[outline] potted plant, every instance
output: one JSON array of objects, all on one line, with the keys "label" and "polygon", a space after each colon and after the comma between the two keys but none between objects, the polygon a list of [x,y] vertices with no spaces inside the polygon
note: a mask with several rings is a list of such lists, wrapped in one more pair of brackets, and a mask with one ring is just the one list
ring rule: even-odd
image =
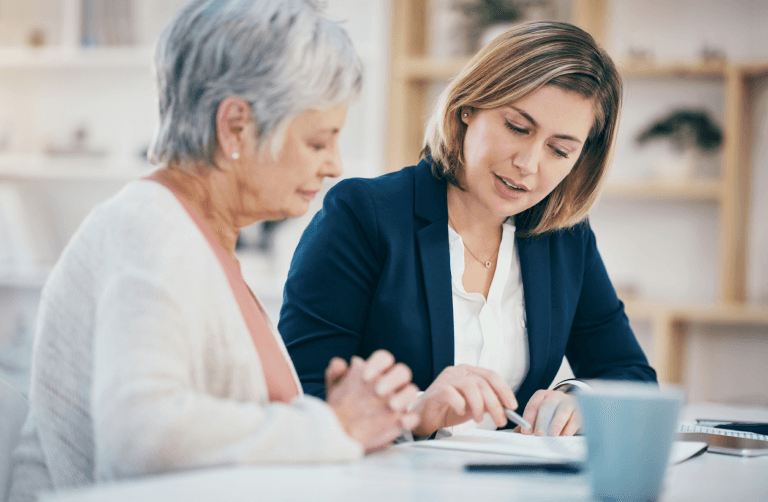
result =
[{"label": "potted plant", "polygon": [[477,40],[476,45],[476,49],[481,48],[494,38],[508,29],[523,16],[520,6],[513,0],[467,0],[462,3],[461,8],[465,14],[471,21],[475,31],[473,39]]},{"label": "potted plant", "polygon": [[720,128],[712,119],[707,111],[695,109],[679,109],[654,122],[637,136],[636,141],[640,146],[652,141],[666,140],[667,146],[667,152],[654,169],[655,174],[659,177],[679,180],[691,178],[702,154],[717,151],[722,143],[722,133]]}]

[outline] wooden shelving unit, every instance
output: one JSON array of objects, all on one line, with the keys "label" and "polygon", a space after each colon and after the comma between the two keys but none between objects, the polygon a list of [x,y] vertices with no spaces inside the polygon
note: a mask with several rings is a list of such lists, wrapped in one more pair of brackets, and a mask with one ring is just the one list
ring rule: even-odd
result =
[{"label": "wooden shelving unit", "polygon": [[[0,294],[11,294],[20,289],[40,292],[53,263],[41,263],[36,267],[17,257],[29,253],[6,250],[4,219],[14,223],[27,218],[32,220],[30,227],[43,227],[58,235],[61,245],[68,241],[78,221],[96,204],[118,190],[124,184],[148,174],[158,168],[139,158],[139,154],[149,143],[136,144],[135,137],[146,133],[147,142],[151,137],[152,123],[138,115],[125,115],[126,108],[145,110],[142,106],[148,102],[152,112],[150,120],[156,119],[155,86],[151,78],[155,37],[186,0],[169,0],[162,2],[137,2],[133,11],[134,42],[123,45],[82,45],[83,0],[61,0],[57,29],[43,47],[12,45],[0,47],[0,74],[6,94],[0,99],[11,111],[0,115],[0,137],[8,130],[7,136],[0,138],[0,195],[4,186],[18,192],[22,204],[15,207],[0,203]],[[328,6],[331,17],[345,19],[350,36],[359,35],[354,43],[365,68],[366,80],[361,96],[352,104],[343,140],[353,134],[354,139],[340,145],[347,176],[370,176],[383,170],[383,148],[381,141],[385,108],[380,95],[386,90],[388,26],[381,20],[389,10],[388,0],[371,0],[364,2],[334,2]],[[280,277],[257,256],[246,252],[241,256],[244,273],[255,281],[253,289],[279,311],[284,275]],[[99,152],[46,154],[47,144],[67,148],[71,139],[63,136],[62,131],[73,131],[81,124],[89,128],[89,143]],[[37,206],[39,201],[50,205],[50,212],[59,218],[41,222],[25,213],[26,205]],[[0,304],[0,318],[8,314]],[[366,26],[365,30],[354,31],[356,26]],[[18,141],[21,136],[33,141]],[[37,120],[46,122],[38,127]]]},{"label": "wooden shelving unit", "polygon": [[[653,363],[662,382],[683,383],[685,343],[689,324],[768,325],[768,307],[746,305],[747,249],[750,199],[749,182],[753,99],[754,83],[768,76],[768,61],[735,62],[727,61],[703,62],[657,61],[641,63],[616,63],[625,79],[700,79],[720,81],[724,87],[725,111],[723,161],[719,178],[682,180],[678,183],[638,180],[615,180],[607,184],[602,196],[647,200],[657,199],[715,203],[719,211],[719,301],[712,305],[671,305],[651,302],[627,302],[627,313],[631,319],[651,321],[655,356]],[[417,161],[422,145],[423,130],[429,110],[428,87],[430,83],[455,77],[470,59],[436,59],[426,55],[426,22],[427,0],[393,0],[392,41],[387,148],[387,169],[392,172]],[[599,43],[603,41],[606,24],[605,14],[609,1],[574,0],[571,21],[591,33]]]},{"label": "wooden shelving unit", "polygon": [[603,197],[619,197],[637,199],[678,199],[696,201],[709,201],[717,203],[723,201],[723,188],[720,180],[710,179],[698,179],[700,180],[672,181],[649,181],[639,180],[629,181],[625,180],[619,181],[609,181],[603,192]]}]

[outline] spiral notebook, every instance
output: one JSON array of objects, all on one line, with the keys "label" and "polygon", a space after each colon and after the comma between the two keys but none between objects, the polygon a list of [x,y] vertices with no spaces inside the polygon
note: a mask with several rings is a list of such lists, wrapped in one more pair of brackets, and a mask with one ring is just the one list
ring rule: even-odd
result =
[{"label": "spiral notebook", "polygon": [[749,457],[768,455],[768,435],[744,431],[732,430],[705,425],[690,423],[681,423],[678,428],[678,441],[702,441],[707,443],[709,452]]}]

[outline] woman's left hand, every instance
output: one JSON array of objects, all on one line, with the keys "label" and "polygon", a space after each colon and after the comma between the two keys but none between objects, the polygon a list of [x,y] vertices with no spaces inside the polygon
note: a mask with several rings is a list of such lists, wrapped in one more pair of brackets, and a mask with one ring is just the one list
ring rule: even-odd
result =
[{"label": "woman's left hand", "polygon": [[533,434],[541,436],[547,435],[554,436],[572,436],[581,430],[583,421],[582,416],[574,396],[553,390],[539,390],[529,399],[522,417],[533,426],[533,430],[519,426],[514,431],[529,435]]}]

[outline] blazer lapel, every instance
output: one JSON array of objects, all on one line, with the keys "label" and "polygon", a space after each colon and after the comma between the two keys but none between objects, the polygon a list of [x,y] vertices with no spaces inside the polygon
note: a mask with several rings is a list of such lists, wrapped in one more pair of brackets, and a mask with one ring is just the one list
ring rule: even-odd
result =
[{"label": "blazer lapel", "polygon": [[548,359],[551,331],[551,277],[549,244],[550,240],[549,236],[540,236],[526,239],[517,239],[524,293],[529,349],[529,370],[517,393],[519,402],[526,402],[538,388]]},{"label": "blazer lapel", "polygon": [[436,378],[443,369],[454,364],[454,337],[452,303],[452,295],[449,256],[447,241],[447,219],[442,223],[436,222],[425,227],[417,232],[417,236],[425,289],[432,344],[432,352],[433,378]]},{"label": "blazer lapel", "polygon": [[414,214],[416,218],[416,234],[419,258],[421,262],[431,336],[433,378],[436,378],[443,369],[454,364],[454,338],[452,293],[448,239],[447,188],[445,182],[437,180],[431,175],[431,162],[421,161],[414,171],[415,193]]}]

